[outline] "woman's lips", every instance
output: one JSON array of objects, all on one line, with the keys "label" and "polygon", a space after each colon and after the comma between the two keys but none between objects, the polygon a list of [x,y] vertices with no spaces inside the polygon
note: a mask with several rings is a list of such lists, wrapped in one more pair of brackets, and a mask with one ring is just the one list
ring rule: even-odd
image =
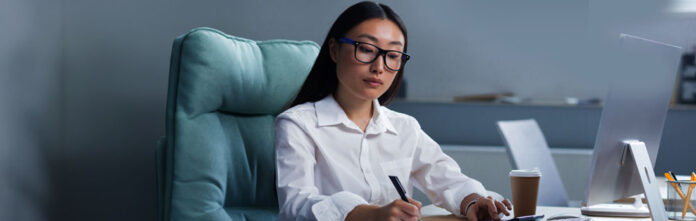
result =
[{"label": "woman's lips", "polygon": [[378,87],[384,83],[381,80],[377,79],[364,79],[364,82],[368,84],[369,86],[374,87]]}]

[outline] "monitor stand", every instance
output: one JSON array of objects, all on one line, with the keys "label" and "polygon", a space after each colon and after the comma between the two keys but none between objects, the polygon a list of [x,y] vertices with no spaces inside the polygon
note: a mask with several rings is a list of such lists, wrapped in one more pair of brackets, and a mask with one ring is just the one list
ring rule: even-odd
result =
[{"label": "monitor stand", "polygon": [[599,204],[586,207],[582,207],[581,211],[583,215],[596,216],[609,216],[632,217],[650,217],[655,221],[668,221],[667,215],[655,176],[651,161],[647,152],[647,149],[644,142],[633,140],[623,142],[625,147],[621,162],[623,166],[628,157],[632,157],[635,163],[643,188],[648,206],[648,208],[643,207],[642,200],[638,197],[634,197],[635,201],[633,205],[619,204]]}]

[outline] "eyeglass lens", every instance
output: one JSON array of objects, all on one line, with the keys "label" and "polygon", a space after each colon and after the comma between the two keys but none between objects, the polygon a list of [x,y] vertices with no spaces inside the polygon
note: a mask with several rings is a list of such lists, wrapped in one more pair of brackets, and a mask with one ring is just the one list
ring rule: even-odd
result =
[{"label": "eyeglass lens", "polygon": [[[371,44],[357,44],[356,47],[355,56],[358,61],[366,63],[370,63],[374,61],[378,57],[379,53],[379,49]],[[386,66],[390,69],[395,70],[400,70],[402,63],[402,53],[394,51],[388,51],[384,57],[384,61]]]}]

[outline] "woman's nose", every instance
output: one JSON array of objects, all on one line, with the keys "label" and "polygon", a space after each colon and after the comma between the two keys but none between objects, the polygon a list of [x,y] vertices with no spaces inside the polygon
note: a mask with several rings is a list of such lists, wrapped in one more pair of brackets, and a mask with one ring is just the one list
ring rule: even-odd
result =
[{"label": "woman's nose", "polygon": [[385,67],[385,65],[383,59],[382,55],[378,55],[374,62],[373,61],[370,67],[372,73],[373,72],[377,74],[383,74]]}]

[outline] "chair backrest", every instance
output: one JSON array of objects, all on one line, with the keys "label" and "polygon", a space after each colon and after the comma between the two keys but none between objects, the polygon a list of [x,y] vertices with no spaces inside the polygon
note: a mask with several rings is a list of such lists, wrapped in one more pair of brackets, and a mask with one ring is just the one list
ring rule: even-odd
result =
[{"label": "chair backrest", "polygon": [[231,36],[211,28],[197,28],[177,38],[172,49],[166,117],[166,137],[161,140],[157,155],[158,167],[159,220],[228,220],[232,219],[261,220],[274,219],[278,209],[275,185],[274,128],[274,117],[286,108],[298,92],[314,62],[320,48],[315,42],[280,40],[257,41]]},{"label": "chair backrest", "polygon": [[568,206],[568,200],[566,191],[544,136],[540,128],[534,119],[525,119],[527,120],[497,121],[498,130],[505,144],[513,169],[526,169],[538,167],[542,173],[542,177],[540,181],[538,200],[538,204],[544,206]]}]

